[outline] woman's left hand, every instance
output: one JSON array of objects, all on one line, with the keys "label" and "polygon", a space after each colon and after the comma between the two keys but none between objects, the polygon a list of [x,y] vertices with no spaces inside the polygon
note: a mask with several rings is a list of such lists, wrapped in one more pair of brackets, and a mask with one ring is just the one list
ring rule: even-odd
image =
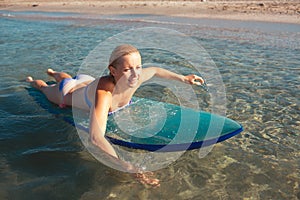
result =
[{"label": "woman's left hand", "polygon": [[192,85],[199,85],[199,86],[203,84],[204,84],[205,80],[204,82],[204,79],[196,75],[193,74],[185,76],[185,82]]}]

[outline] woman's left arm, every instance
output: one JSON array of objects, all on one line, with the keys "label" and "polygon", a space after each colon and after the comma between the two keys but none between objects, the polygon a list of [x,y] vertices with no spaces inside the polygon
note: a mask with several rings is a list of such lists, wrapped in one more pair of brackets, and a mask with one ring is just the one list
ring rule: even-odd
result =
[{"label": "woman's left arm", "polygon": [[204,80],[200,77],[196,75],[193,74],[185,76],[183,75],[177,74],[168,70],[162,68],[156,67],[151,67],[143,69],[142,78],[142,82],[146,81],[150,79],[154,76],[166,79],[179,81],[182,82],[189,84],[196,85],[200,85],[204,84]]}]

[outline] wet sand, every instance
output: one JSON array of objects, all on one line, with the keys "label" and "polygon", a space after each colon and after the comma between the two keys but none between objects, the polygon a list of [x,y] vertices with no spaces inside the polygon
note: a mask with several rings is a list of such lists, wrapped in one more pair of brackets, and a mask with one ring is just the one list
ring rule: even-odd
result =
[{"label": "wet sand", "polygon": [[138,0],[130,1],[126,0],[112,1],[80,0],[82,1],[62,0],[63,1],[55,0],[0,0],[0,10],[25,11],[70,12],[105,15],[110,14],[149,14],[175,16],[180,16],[198,18],[225,19],[275,22],[292,23],[300,24],[300,0],[287,0],[283,1],[261,0],[254,0],[250,1],[246,0],[227,0],[223,1],[207,0],[171,0],[153,0],[149,1],[145,0]]}]

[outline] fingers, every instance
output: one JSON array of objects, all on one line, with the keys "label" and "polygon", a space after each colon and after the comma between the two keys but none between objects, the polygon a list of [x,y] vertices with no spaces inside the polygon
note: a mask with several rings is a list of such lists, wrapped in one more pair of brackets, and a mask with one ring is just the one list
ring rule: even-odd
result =
[{"label": "fingers", "polygon": [[192,84],[200,86],[202,85],[202,82],[195,80],[194,80]]},{"label": "fingers", "polygon": [[144,173],[138,173],[137,172],[136,177],[139,181],[141,183],[145,185],[148,185],[154,187],[159,187],[160,185],[160,181],[158,179],[149,177],[150,176]]},{"label": "fingers", "polygon": [[190,79],[191,77],[190,82],[191,84],[200,86],[200,85],[204,84],[205,80],[204,82],[204,79],[196,75],[190,75]]},{"label": "fingers", "polygon": [[123,166],[130,172],[136,172],[132,174],[139,182],[145,185],[147,185],[155,188],[160,186],[160,182],[158,179],[151,177],[154,176],[154,173],[150,171],[144,172],[141,171],[141,169],[134,167],[132,164],[124,162]]},{"label": "fingers", "polygon": [[[195,83],[197,83],[200,85],[204,84],[205,80],[204,82],[204,79],[198,76],[197,75],[195,79],[197,82]],[[199,83],[200,83],[201,84],[199,84]]]}]

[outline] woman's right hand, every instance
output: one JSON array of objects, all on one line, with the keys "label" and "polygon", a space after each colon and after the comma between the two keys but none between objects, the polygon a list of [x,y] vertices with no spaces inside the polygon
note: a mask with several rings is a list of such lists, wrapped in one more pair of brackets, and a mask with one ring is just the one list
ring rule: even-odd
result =
[{"label": "woman's right hand", "polygon": [[152,172],[145,172],[137,168],[131,164],[126,162],[122,165],[127,169],[125,170],[129,172],[134,174],[132,175],[141,183],[145,185],[147,185],[153,187],[158,187],[160,186],[160,182],[159,179],[154,178],[154,173]]},{"label": "woman's right hand", "polygon": [[160,182],[159,179],[157,179],[153,177],[154,173],[152,172],[142,172],[140,173],[136,173],[135,176],[139,182],[145,185],[148,185],[152,187],[158,187],[160,186]]}]

